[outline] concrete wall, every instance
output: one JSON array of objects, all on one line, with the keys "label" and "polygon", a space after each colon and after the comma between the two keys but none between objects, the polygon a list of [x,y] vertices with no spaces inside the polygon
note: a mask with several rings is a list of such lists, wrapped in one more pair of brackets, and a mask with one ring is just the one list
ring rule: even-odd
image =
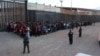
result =
[{"label": "concrete wall", "polygon": [[36,10],[43,11],[56,12],[60,13],[60,8],[49,6],[42,4],[30,3],[28,3],[28,10]]},{"label": "concrete wall", "polygon": [[95,10],[83,9],[72,9],[72,12],[71,9],[67,8],[61,8],[61,13],[68,14],[79,15],[77,14],[82,15],[100,15],[100,11]]},{"label": "concrete wall", "polygon": [[95,13],[96,15],[100,15],[100,11],[96,11]]},{"label": "concrete wall", "polygon": [[61,13],[67,14],[71,14],[76,15],[76,11],[74,10],[70,11],[72,10],[66,9],[62,9],[61,7]]},{"label": "concrete wall", "polygon": [[77,13],[81,15],[95,15],[93,14],[94,12],[95,11],[83,10],[79,10],[81,9],[77,10]]}]

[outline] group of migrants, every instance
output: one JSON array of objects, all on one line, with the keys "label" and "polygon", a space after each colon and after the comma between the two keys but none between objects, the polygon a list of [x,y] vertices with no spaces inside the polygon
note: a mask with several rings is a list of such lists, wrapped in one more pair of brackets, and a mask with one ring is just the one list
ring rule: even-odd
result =
[{"label": "group of migrants", "polygon": [[[4,29],[8,32],[13,32],[19,35],[23,38],[23,45],[24,43],[23,47],[24,45],[23,53],[25,53],[26,46],[29,54],[30,53],[29,44],[29,40],[30,36],[38,36],[50,33],[55,32],[59,30],[70,29],[73,29],[75,26],[77,28],[79,26],[84,26],[91,24],[89,23],[82,23],[84,24],[77,22],[73,22],[67,23],[63,22],[51,23],[46,23],[32,22],[24,23],[26,22],[15,22],[11,23],[7,22],[5,23],[6,29]],[[73,41],[73,34],[72,30],[70,30],[68,34],[69,38],[69,44],[72,45]],[[79,32],[79,37],[81,37],[82,33],[82,28],[80,27]]]},{"label": "group of migrants", "polygon": [[[80,23],[79,22],[74,22],[66,23],[62,22],[54,23],[46,23],[32,22],[27,23],[23,22],[19,22],[11,23],[6,22],[5,24],[6,26],[6,31],[10,32],[14,32],[23,37],[24,35],[25,37],[25,32],[27,24],[30,28],[30,35],[33,36],[31,35],[38,36],[49,33],[58,31],[59,30],[68,29],[80,26]],[[84,26],[91,24],[92,23],[86,22],[82,23],[81,24]]]},{"label": "group of migrants", "polygon": [[6,27],[6,31],[8,32],[12,32],[16,33],[21,36],[23,36],[21,37],[25,36],[25,33],[27,25],[30,27],[30,33],[31,37],[32,35],[36,36],[40,36],[40,35],[49,33],[53,32],[64,29],[69,28],[73,28],[74,26],[74,24],[72,23],[68,24],[60,22],[58,23],[44,23],[40,24],[42,23],[32,22],[28,23],[28,24],[24,22],[8,23],[9,22],[5,23]]}]

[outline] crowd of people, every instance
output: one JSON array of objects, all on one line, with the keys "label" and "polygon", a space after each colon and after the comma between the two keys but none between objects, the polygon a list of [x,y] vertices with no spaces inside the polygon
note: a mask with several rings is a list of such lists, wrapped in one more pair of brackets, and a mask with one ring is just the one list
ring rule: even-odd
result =
[{"label": "crowd of people", "polygon": [[59,30],[68,29],[72,28],[72,30],[75,26],[76,28],[81,25],[83,26],[90,25],[93,23],[87,22],[82,23],[78,22],[71,22],[67,23],[63,22],[51,23],[46,23],[32,22],[27,22],[29,23],[21,22],[15,22],[11,23],[7,22],[5,23],[6,29],[4,29],[8,32],[13,32],[23,37],[24,35],[25,37],[25,32],[28,25],[30,29],[30,35],[33,36],[40,36],[41,35],[50,33],[55,32]]}]

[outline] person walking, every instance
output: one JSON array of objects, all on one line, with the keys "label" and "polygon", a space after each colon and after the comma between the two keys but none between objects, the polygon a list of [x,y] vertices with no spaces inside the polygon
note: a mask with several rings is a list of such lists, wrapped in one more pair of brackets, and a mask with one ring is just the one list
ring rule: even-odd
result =
[{"label": "person walking", "polygon": [[28,53],[30,53],[29,44],[30,32],[30,28],[28,26],[26,29],[26,35],[23,40],[24,47],[23,51],[23,55],[25,52],[27,46]]},{"label": "person walking", "polygon": [[82,27],[80,25],[79,32],[79,37],[83,36],[82,35]]},{"label": "person walking", "polygon": [[73,33],[71,29],[68,34],[69,40],[69,44],[72,45],[73,43]]}]

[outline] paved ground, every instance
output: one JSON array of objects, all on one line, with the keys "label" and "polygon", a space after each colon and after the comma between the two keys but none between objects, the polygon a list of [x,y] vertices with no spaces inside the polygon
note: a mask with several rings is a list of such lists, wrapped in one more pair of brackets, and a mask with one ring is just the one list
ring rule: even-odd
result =
[{"label": "paved ground", "polygon": [[30,42],[30,47],[31,51],[30,49],[31,53],[30,54],[26,53],[27,54],[22,54],[23,48],[23,42],[22,44],[23,40],[20,37],[15,34],[11,33],[4,32],[0,32],[0,56],[74,56],[78,53],[80,52],[88,54],[95,56],[100,56],[100,46],[98,44],[97,38],[100,34],[100,23],[96,23],[94,27],[94,25],[85,27],[83,27],[83,34],[82,38],[79,38],[78,35],[78,29],[75,28],[73,31],[74,33],[74,41],[73,45],[69,45],[67,33],[68,33],[68,30],[64,30],[58,31],[54,33],[49,34],[40,36],[41,37],[31,37]]}]

